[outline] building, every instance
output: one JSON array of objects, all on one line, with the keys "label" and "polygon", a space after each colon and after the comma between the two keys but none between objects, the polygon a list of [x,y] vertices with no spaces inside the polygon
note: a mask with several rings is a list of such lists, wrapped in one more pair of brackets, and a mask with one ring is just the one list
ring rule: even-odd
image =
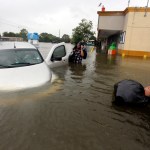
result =
[{"label": "building", "polygon": [[115,42],[117,47],[117,52],[118,54],[122,54],[130,56],[143,56],[150,57],[150,8],[148,7],[129,7],[122,11],[99,11],[97,12],[98,16],[98,29],[97,27],[98,33],[98,38],[97,36],[98,41],[101,41],[101,50],[107,52],[108,48],[112,42]]}]

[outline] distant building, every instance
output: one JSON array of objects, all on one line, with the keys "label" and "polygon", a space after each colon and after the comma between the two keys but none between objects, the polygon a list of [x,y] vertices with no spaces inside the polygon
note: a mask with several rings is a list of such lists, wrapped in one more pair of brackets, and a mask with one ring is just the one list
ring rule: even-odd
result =
[{"label": "distant building", "polygon": [[98,29],[98,38],[97,36],[98,41],[101,41],[101,46],[102,50],[107,52],[108,48],[112,42],[116,42],[117,50],[118,54],[123,54],[131,56],[142,56],[147,55],[145,56],[150,57],[150,8],[137,7],[129,7],[122,11],[99,11],[97,12],[98,16],[98,26],[97,31]]},{"label": "distant building", "polygon": [[0,37],[0,41],[23,41],[23,38],[19,37],[2,37],[4,36]]}]

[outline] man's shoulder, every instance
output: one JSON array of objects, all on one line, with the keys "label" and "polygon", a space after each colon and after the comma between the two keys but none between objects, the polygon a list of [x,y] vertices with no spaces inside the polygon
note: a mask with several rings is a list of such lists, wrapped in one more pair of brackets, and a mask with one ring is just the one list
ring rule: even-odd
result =
[{"label": "man's shoulder", "polygon": [[134,80],[126,79],[124,80],[122,80],[115,84],[114,87],[114,93],[115,99],[116,101],[120,100],[118,101],[122,100],[126,103],[145,103],[149,101],[146,99],[149,99],[145,97],[144,87],[138,82]]},{"label": "man's shoulder", "polygon": [[129,86],[129,85],[133,86],[137,85],[135,86],[142,86],[143,88],[142,84],[137,81],[130,79],[125,79],[123,80],[122,80],[116,83],[115,85],[125,85]]}]

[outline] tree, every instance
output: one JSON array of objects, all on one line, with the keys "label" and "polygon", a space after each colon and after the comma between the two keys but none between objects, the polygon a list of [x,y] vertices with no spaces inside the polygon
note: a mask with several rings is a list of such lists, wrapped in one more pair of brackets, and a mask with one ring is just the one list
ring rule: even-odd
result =
[{"label": "tree", "polygon": [[41,33],[39,37],[39,41],[42,42],[50,42],[50,39],[48,33],[44,33],[46,32],[42,33]]},{"label": "tree", "polygon": [[39,41],[42,42],[46,42],[59,43],[61,41],[59,37],[53,36],[55,35],[50,34],[43,32],[45,33],[41,33],[39,37]]},{"label": "tree", "polygon": [[88,41],[90,38],[94,36],[94,32],[92,31],[93,25],[94,24],[90,21],[85,20],[87,19],[82,19],[78,26],[71,31],[73,31],[72,40],[73,43],[78,43],[80,41],[85,40],[83,41]]},{"label": "tree", "polygon": [[69,43],[70,41],[70,39],[69,35],[65,34],[62,36],[62,41],[66,43]]},{"label": "tree", "polygon": [[16,37],[16,34],[12,32],[5,32],[4,31],[3,36],[8,37]]},{"label": "tree", "polygon": [[19,34],[21,35],[19,36],[23,38],[23,40],[27,41],[27,35],[28,31],[26,29],[22,29],[22,31],[21,29]]}]

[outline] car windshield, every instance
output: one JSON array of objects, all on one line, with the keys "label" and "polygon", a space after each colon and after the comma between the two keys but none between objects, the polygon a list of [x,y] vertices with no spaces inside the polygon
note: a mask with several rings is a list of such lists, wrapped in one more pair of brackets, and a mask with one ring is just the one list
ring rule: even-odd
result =
[{"label": "car windshield", "polygon": [[38,64],[43,62],[43,59],[41,55],[38,50],[34,49],[9,49],[5,50],[0,50],[0,68],[7,68],[18,67],[32,65]]}]

